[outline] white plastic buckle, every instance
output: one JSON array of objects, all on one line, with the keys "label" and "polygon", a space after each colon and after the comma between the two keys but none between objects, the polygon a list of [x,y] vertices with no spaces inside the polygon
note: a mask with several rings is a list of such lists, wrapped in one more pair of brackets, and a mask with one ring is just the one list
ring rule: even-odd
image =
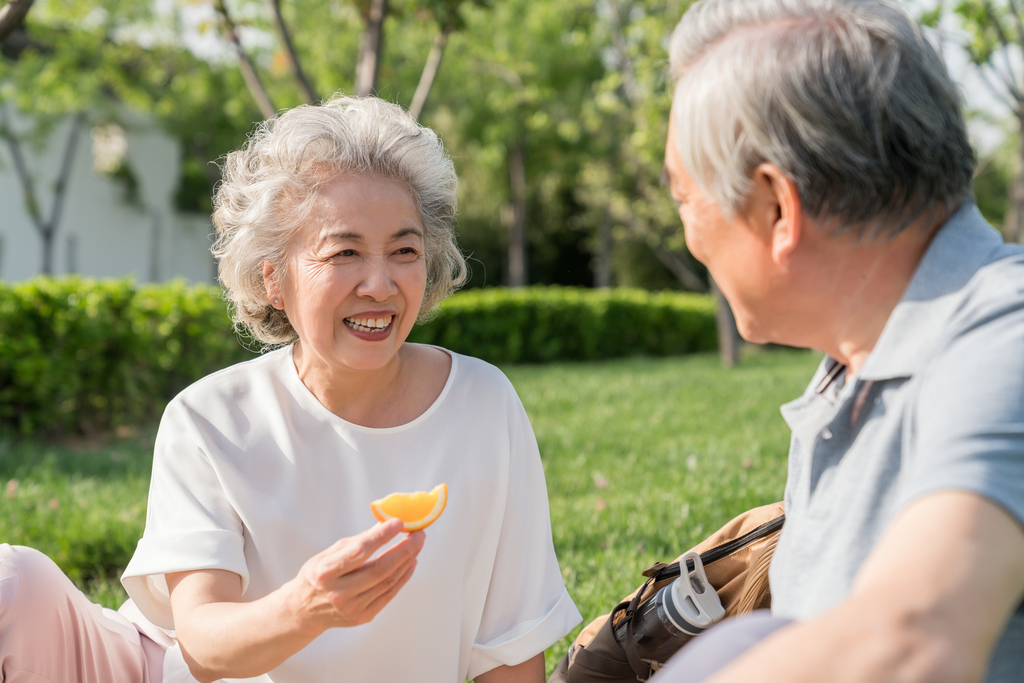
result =
[{"label": "white plastic buckle", "polygon": [[[680,630],[695,636],[723,618],[725,611],[715,590],[708,580],[702,562],[698,553],[691,551],[679,559],[680,576],[672,585],[671,595],[672,599],[671,604],[666,601],[667,615],[672,623]],[[688,560],[693,562],[693,571],[688,570]]]}]

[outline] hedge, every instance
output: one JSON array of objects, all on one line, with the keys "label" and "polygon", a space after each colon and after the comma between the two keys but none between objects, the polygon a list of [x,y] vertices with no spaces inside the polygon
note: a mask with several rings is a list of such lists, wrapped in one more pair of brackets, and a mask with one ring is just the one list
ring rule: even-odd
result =
[{"label": "hedge", "polygon": [[[13,428],[25,434],[36,432],[93,432],[154,419],[173,395],[198,378],[233,363],[253,357],[235,335],[219,288],[207,285],[189,285],[180,281],[159,285],[138,285],[129,280],[95,280],[70,277],[40,278],[17,284],[0,283],[0,429]],[[650,293],[638,290],[592,290],[552,287],[534,287],[516,290],[497,289],[461,291],[445,303],[432,322],[415,327],[409,340],[435,344],[496,363],[532,363],[565,360],[590,360],[636,355],[670,355],[715,349],[714,308],[709,297],[675,293]]]},{"label": "hedge", "polygon": [[469,290],[457,294],[444,304],[435,320],[414,329],[409,340],[434,344],[496,363],[538,363],[566,360],[592,360],[640,355],[655,356],[674,355],[716,349],[714,306],[711,297],[689,294],[623,289],[587,289],[537,286],[519,289],[502,288]]},{"label": "hedge", "polygon": [[180,281],[162,285],[137,285],[128,280],[95,281],[77,278],[40,278],[17,284],[0,284],[0,425],[12,426],[23,432],[88,432],[104,430],[114,425],[139,423],[157,416],[169,398],[199,377],[253,355],[238,343],[218,289],[210,286],[190,286]]}]

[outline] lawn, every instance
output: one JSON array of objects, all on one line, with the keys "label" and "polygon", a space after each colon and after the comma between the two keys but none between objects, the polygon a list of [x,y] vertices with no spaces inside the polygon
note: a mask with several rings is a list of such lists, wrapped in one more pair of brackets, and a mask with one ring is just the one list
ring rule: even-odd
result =
[{"label": "lawn", "polygon": [[[568,588],[586,621],[602,613],[641,582],[640,572],[655,560],[671,560],[742,510],[782,498],[789,433],[777,406],[801,393],[817,362],[817,355],[792,351],[757,351],[747,356],[740,367],[725,372],[713,355],[503,368],[516,387],[531,418],[545,464],[555,545]],[[153,429],[89,443],[55,445],[0,439],[0,541],[34,546],[50,555],[94,600],[115,608],[125,597],[116,577],[129,558],[144,525]],[[568,637],[548,651],[549,671],[571,641]]]}]

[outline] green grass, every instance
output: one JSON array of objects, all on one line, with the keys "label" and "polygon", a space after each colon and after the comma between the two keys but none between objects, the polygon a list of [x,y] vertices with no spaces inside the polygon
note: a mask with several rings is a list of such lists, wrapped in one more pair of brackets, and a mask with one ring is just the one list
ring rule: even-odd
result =
[{"label": "green grass", "polygon": [[[606,611],[641,582],[640,572],[655,560],[672,560],[744,509],[782,499],[789,435],[777,407],[800,394],[817,362],[817,356],[803,351],[757,351],[747,356],[740,367],[725,372],[713,355],[503,368],[516,387],[533,423],[545,465],[555,545],[568,589],[587,622]],[[114,608],[125,598],[117,579],[143,530],[153,431],[141,435],[87,445],[43,445],[34,441],[0,441],[0,541],[34,546],[51,556],[93,600]],[[546,653],[549,671],[564,653],[576,631]]]},{"label": "green grass", "polygon": [[[741,511],[782,499],[790,432],[779,412],[779,405],[800,395],[820,357],[807,352],[775,351],[752,353],[735,370],[723,371],[714,355],[667,359],[643,359],[587,364],[505,368],[530,414],[545,465],[555,546],[567,586],[586,622],[605,612],[643,581],[641,572],[656,560],[673,560]],[[547,652],[548,671],[564,653],[578,629]]]}]

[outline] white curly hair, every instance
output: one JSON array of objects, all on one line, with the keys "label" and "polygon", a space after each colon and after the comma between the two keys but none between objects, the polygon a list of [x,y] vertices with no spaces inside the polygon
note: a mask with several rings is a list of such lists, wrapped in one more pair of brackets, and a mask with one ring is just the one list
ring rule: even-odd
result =
[{"label": "white curly hair", "polygon": [[453,164],[435,131],[421,126],[400,107],[377,98],[337,96],[317,106],[302,105],[260,124],[243,148],[227,155],[222,170],[223,179],[215,191],[213,221],[217,235],[212,251],[218,262],[219,281],[224,285],[236,327],[265,345],[278,345],[293,341],[297,336],[285,313],[270,304],[263,276],[262,261],[273,263],[277,277],[287,277],[284,254],[293,235],[305,224],[324,184],[343,173],[378,176],[405,182],[417,204],[423,224],[427,281],[419,319],[426,319],[437,305],[464,283],[467,276],[466,262],[455,241],[454,223],[457,207],[457,178]]}]

